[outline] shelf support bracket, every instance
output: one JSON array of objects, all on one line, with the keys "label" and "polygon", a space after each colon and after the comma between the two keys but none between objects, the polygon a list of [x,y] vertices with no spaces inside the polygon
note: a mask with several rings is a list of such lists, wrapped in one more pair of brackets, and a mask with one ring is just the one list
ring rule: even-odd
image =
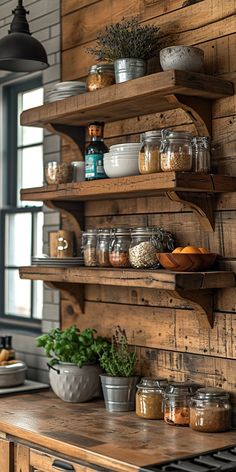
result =
[{"label": "shelf support bracket", "polygon": [[44,125],[44,126],[48,131],[61,137],[69,144],[70,148],[74,155],[74,160],[84,160],[85,142],[85,127],[79,126],[68,125],[53,123],[49,123]]},{"label": "shelf support bracket", "polygon": [[83,284],[60,282],[50,282],[46,281],[45,284],[50,288],[58,290],[67,298],[69,298],[70,302],[79,306],[80,314],[84,314],[84,286]]},{"label": "shelf support bracket", "polygon": [[[213,303],[213,292],[210,290],[206,290],[202,289],[198,291],[196,290],[182,290],[178,289],[170,292],[169,293],[176,298],[190,301],[192,305],[197,307],[196,316],[197,314],[198,321],[201,326],[206,329],[213,328],[214,324]],[[199,309],[200,306],[200,311]]]},{"label": "shelf support bracket", "polygon": [[215,228],[214,207],[214,194],[198,193],[190,193],[171,191],[167,191],[166,196],[171,200],[177,202],[183,205],[192,209],[197,216],[200,224],[205,231],[209,232],[213,232]]},{"label": "shelf support bracket", "polygon": [[200,97],[186,96],[177,94],[175,95],[169,95],[165,97],[168,102],[175,108],[179,108],[183,110],[187,115],[193,123],[196,129],[199,136],[207,136],[211,135],[212,119],[212,114],[211,101]]},{"label": "shelf support bracket", "polygon": [[81,240],[82,230],[84,223],[84,206],[83,202],[66,201],[56,201],[46,200],[44,203],[47,207],[60,212],[62,216],[66,217],[67,221],[71,227],[75,234],[76,240],[76,251],[78,255],[81,248]]}]

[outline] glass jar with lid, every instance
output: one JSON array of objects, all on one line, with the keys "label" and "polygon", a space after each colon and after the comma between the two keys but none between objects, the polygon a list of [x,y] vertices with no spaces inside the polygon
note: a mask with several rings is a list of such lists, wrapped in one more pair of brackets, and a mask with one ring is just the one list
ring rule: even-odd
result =
[{"label": "glass jar with lid", "polygon": [[210,172],[211,168],[211,164],[210,141],[210,137],[206,136],[197,136],[192,138],[193,157],[193,161],[192,170],[195,172],[204,173],[206,173]]},{"label": "glass jar with lid", "polygon": [[162,252],[168,252],[174,248],[174,240],[172,235],[168,232],[161,228],[155,227],[140,227],[131,230],[131,242],[129,250],[129,255],[130,263],[133,268],[143,269],[148,268],[158,268],[159,264],[157,258],[157,253]]},{"label": "glass jar with lid", "polygon": [[163,172],[174,171],[191,171],[192,167],[192,133],[180,131],[177,132],[168,130],[162,130],[161,150],[161,169]]},{"label": "glass jar with lid", "polygon": [[130,267],[129,254],[129,248],[131,239],[130,232],[130,228],[117,228],[112,231],[110,240],[109,253],[109,258],[110,264],[114,267]]},{"label": "glass jar with lid", "polygon": [[191,399],[190,406],[190,427],[196,431],[205,432],[221,432],[229,430],[231,426],[231,407],[229,399],[229,394],[220,388],[200,388]]},{"label": "glass jar with lid", "polygon": [[109,248],[110,242],[111,230],[109,229],[102,229],[102,228],[98,230],[97,237],[96,257],[97,261],[97,265],[101,267],[108,267],[111,265],[109,259]]},{"label": "glass jar with lid", "polygon": [[96,254],[97,236],[97,230],[95,229],[88,229],[82,233],[82,243],[81,247],[83,255],[84,261],[84,265],[90,267],[97,266]]},{"label": "glass jar with lid", "polygon": [[170,425],[177,426],[189,426],[190,418],[190,400],[197,388],[195,385],[187,382],[172,382],[167,388],[165,393],[164,404],[164,421]]},{"label": "glass jar with lid", "polygon": [[89,70],[89,73],[87,79],[87,90],[90,91],[94,91],[105,87],[111,85],[115,83],[115,79],[114,66],[112,63],[105,63],[103,64],[96,64],[91,66]]},{"label": "glass jar with lid", "polygon": [[159,378],[142,378],[140,382],[137,386],[136,399],[136,413],[139,417],[147,419],[163,419],[163,404],[164,392],[167,385],[167,379]]},{"label": "glass jar with lid", "polygon": [[147,174],[159,172],[161,171],[160,158],[161,133],[160,130],[155,130],[146,132],[141,135],[141,148],[139,152],[139,170],[140,174]]}]

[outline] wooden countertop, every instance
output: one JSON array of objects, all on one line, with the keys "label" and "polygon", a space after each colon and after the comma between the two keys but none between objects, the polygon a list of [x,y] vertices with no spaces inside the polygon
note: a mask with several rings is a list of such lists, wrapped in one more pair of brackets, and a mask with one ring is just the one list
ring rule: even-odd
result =
[{"label": "wooden countertop", "polygon": [[139,419],[134,412],[118,413],[109,413],[105,410],[103,401],[93,401],[82,404],[65,403],[49,391],[47,392],[2,397],[0,403],[0,431],[63,454],[114,470],[126,472],[138,470],[142,467],[187,455],[200,453],[213,449],[236,444],[236,431],[215,434],[195,432],[188,428],[181,428],[169,426],[162,421]]}]

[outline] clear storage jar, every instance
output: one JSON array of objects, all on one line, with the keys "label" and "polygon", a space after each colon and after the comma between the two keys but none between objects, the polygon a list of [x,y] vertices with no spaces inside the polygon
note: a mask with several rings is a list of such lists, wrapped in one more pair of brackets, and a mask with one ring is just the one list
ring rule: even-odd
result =
[{"label": "clear storage jar", "polygon": [[97,235],[97,230],[95,229],[88,229],[82,233],[82,245],[81,245],[84,261],[84,265],[90,267],[98,266],[97,265],[96,255]]},{"label": "clear storage jar", "polygon": [[192,141],[193,135],[188,132],[183,132],[179,131],[177,132],[166,130],[162,130],[161,151],[161,169],[163,172],[174,171],[191,171],[192,167]]},{"label": "clear storage jar", "polygon": [[164,404],[164,420],[167,424],[175,426],[189,426],[190,418],[190,400],[196,388],[193,384],[187,383],[174,382],[168,386],[165,393]]},{"label": "clear storage jar", "polygon": [[105,64],[100,64],[92,65],[89,70],[89,73],[87,79],[87,90],[90,91],[94,91],[105,87],[111,85],[115,83],[115,78],[114,65],[112,64],[107,63]]},{"label": "clear storage jar", "polygon": [[221,432],[229,430],[231,426],[231,407],[229,399],[229,394],[220,388],[200,388],[191,399],[190,406],[190,427],[196,431],[205,432]]},{"label": "clear storage jar", "polygon": [[112,231],[110,240],[109,253],[109,258],[110,264],[114,267],[130,267],[129,254],[129,248],[131,240],[130,232],[130,228],[117,228]]},{"label": "clear storage jar", "polygon": [[163,419],[163,401],[165,388],[167,385],[167,379],[159,378],[142,378],[140,382],[137,386],[136,399],[136,412],[137,416],[147,419]]},{"label": "clear storage jar", "polygon": [[158,268],[159,264],[157,258],[157,252],[166,252],[174,250],[174,240],[172,234],[168,232],[161,228],[155,227],[141,227],[131,230],[131,241],[129,251],[129,255],[130,263],[133,268],[143,269],[148,268]]},{"label": "clear storage jar", "polygon": [[139,170],[140,174],[147,174],[159,172],[161,171],[160,158],[161,133],[160,130],[155,130],[146,132],[141,135],[141,148],[139,152]]},{"label": "clear storage jar", "polygon": [[204,136],[199,136],[197,137],[193,137],[192,142],[193,156],[193,160],[192,171],[201,173],[206,173],[210,172],[211,168],[211,163],[210,142],[210,137]]},{"label": "clear storage jar", "polygon": [[97,261],[97,265],[101,267],[108,267],[111,265],[109,259],[109,248],[110,242],[111,230],[109,229],[99,229],[97,235],[96,257]]}]

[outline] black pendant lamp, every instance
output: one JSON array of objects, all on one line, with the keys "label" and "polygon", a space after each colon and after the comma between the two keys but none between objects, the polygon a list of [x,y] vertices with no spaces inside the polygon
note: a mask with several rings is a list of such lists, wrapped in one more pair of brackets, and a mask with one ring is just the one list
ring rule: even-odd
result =
[{"label": "black pendant lamp", "polygon": [[0,39],[0,70],[4,70],[18,72],[31,72],[45,69],[49,66],[47,60],[47,55],[45,50],[41,43],[31,35],[26,17],[29,12],[25,10],[22,4],[22,0],[18,0],[18,5],[13,12],[14,16],[7,36]]}]

